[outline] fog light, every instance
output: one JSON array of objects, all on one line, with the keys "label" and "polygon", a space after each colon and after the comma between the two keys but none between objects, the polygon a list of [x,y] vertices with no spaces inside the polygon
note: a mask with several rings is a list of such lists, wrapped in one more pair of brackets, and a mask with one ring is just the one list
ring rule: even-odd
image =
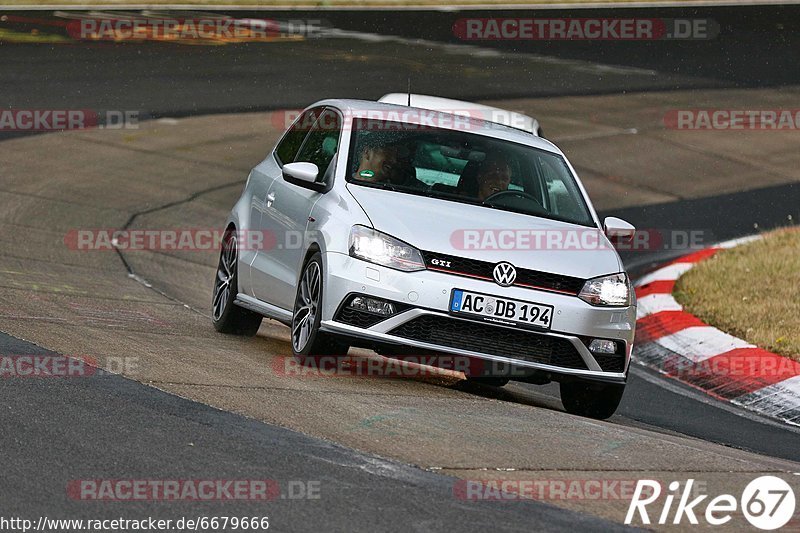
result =
[{"label": "fog light", "polygon": [[395,314],[395,307],[392,303],[370,298],[359,296],[352,299],[349,305],[351,308],[370,313],[382,316],[390,316]]},{"label": "fog light", "polygon": [[615,341],[599,339],[593,339],[589,345],[589,350],[594,353],[605,354],[615,354],[617,351],[617,344]]}]

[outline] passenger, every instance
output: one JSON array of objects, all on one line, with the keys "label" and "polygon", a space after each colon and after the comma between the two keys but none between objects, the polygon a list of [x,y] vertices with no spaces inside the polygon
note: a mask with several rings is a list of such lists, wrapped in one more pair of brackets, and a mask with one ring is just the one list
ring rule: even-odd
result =
[{"label": "passenger", "polygon": [[410,152],[406,146],[392,145],[366,147],[362,152],[359,167],[353,177],[361,180],[400,186],[416,189],[427,189],[427,185],[416,177],[416,170],[411,160]]},{"label": "passenger", "polygon": [[378,182],[386,182],[389,174],[385,171],[390,170],[392,154],[388,147],[384,146],[366,146],[361,152],[359,166],[352,178],[365,181]]}]

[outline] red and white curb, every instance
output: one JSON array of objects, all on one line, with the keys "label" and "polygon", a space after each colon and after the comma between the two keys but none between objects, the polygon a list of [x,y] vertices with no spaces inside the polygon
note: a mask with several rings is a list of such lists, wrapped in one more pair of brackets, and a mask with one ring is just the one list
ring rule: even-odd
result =
[{"label": "red and white curb", "polygon": [[699,262],[712,256],[718,251],[760,238],[756,236],[730,241],[686,255],[640,278],[635,285],[638,304],[634,360],[667,376],[699,389],[716,398],[795,425],[800,425],[800,363],[757,347],[708,325],[684,310],[671,294],[678,278]]}]

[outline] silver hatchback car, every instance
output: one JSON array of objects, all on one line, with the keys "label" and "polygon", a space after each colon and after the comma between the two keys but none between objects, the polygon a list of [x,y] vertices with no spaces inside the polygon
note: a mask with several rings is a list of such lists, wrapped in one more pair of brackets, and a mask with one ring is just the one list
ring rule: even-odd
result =
[{"label": "silver hatchback car", "polygon": [[635,228],[620,219],[608,218],[602,224],[572,166],[558,148],[540,137],[491,122],[411,107],[356,100],[323,100],[304,110],[267,157],[251,171],[243,191],[228,217],[214,286],[212,308],[214,326],[221,332],[254,336],[264,315],[290,326],[293,356],[303,360],[320,356],[345,355],[350,346],[368,347],[392,358],[421,353],[455,356],[474,362],[463,369],[469,379],[499,387],[512,380],[541,384],[558,380],[566,411],[596,418],[611,417],[620,402],[626,381],[634,336],[636,312],[632,287],[612,241],[631,239]]}]

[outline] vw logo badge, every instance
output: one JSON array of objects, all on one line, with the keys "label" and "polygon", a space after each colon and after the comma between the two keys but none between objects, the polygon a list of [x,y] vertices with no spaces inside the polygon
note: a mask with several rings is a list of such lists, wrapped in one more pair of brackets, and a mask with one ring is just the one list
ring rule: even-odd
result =
[{"label": "vw logo badge", "polygon": [[500,262],[493,268],[493,278],[498,285],[506,287],[513,285],[517,275],[515,267],[511,264],[507,262]]}]

